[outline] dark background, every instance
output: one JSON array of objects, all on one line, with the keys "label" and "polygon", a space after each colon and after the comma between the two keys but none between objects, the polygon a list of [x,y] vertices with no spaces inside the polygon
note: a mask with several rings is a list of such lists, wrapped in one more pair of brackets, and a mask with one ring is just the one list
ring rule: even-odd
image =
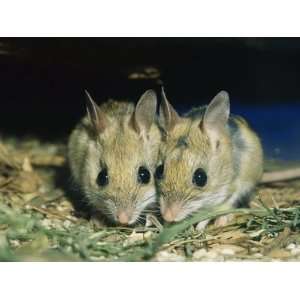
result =
[{"label": "dark background", "polygon": [[159,92],[160,84],[164,85],[169,99],[178,110],[183,112],[194,106],[207,103],[218,92],[223,89],[227,90],[231,97],[232,112],[241,114],[246,117],[261,136],[268,157],[284,159],[300,159],[300,39],[296,38],[12,38],[1,38],[0,43],[0,84],[1,90],[0,127],[1,133],[19,135],[36,135],[46,140],[66,138],[72,128],[85,112],[84,89],[88,89],[98,103],[109,98],[128,98],[136,101],[146,89],[153,88]]}]

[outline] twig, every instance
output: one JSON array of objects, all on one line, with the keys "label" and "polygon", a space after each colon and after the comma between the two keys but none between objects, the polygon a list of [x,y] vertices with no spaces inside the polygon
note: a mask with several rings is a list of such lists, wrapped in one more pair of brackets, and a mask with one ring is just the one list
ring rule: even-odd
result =
[{"label": "twig", "polygon": [[293,179],[300,178],[300,168],[296,168],[292,169],[289,169],[280,171],[268,172],[264,173],[262,179],[260,183],[262,184],[275,182],[282,181],[292,180]]},{"label": "twig", "polygon": [[43,167],[44,166],[48,167],[49,166],[60,167],[64,165],[66,161],[65,157],[58,155],[36,155],[31,157],[31,163],[34,165]]},{"label": "twig", "polygon": [[58,213],[49,212],[47,209],[44,209],[36,206],[30,205],[28,205],[28,208],[34,210],[50,217],[55,218],[62,220],[68,220],[72,222],[73,223],[77,223],[76,220],[73,219],[67,216],[63,216]]}]

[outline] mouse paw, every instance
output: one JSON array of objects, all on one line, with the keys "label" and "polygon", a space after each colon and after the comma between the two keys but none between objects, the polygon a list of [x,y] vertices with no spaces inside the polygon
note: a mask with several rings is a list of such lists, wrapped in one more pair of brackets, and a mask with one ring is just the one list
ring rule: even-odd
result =
[{"label": "mouse paw", "polygon": [[158,231],[162,231],[163,227],[159,221],[156,217],[156,216],[152,214],[148,214],[146,215],[146,219],[145,228],[147,228],[153,226],[154,226],[160,230]]},{"label": "mouse paw", "polygon": [[234,216],[233,214],[229,214],[227,215],[221,216],[216,219],[214,223],[215,226],[218,227],[222,227],[228,225],[228,223],[229,223],[233,220]]},{"label": "mouse paw", "polygon": [[94,229],[100,229],[106,227],[104,221],[95,216],[92,216],[89,221],[91,225]]},{"label": "mouse paw", "polygon": [[204,220],[206,221],[199,222],[196,226],[196,230],[199,231],[203,231],[206,227],[210,220]]}]

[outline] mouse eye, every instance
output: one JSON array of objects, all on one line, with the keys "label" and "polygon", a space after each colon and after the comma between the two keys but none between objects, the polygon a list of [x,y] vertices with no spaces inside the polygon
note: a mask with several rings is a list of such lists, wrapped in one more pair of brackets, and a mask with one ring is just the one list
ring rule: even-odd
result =
[{"label": "mouse eye", "polygon": [[107,185],[109,181],[107,168],[103,168],[105,169],[102,169],[99,173],[96,181],[99,186],[103,186]]},{"label": "mouse eye", "polygon": [[138,173],[138,182],[144,184],[148,184],[150,181],[151,176],[149,170],[145,167],[141,166],[140,168],[139,166]]},{"label": "mouse eye", "polygon": [[162,164],[160,165],[156,168],[155,174],[155,178],[159,180],[161,180],[163,177],[164,169],[164,165]]},{"label": "mouse eye", "polygon": [[206,172],[201,168],[197,168],[199,169],[196,169],[193,175],[193,184],[198,185],[196,186],[202,187],[206,185],[207,181],[207,177]]}]

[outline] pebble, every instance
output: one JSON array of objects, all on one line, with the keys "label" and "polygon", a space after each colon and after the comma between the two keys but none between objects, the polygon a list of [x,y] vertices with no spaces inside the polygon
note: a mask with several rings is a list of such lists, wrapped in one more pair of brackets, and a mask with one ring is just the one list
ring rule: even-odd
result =
[{"label": "pebble", "polygon": [[192,257],[193,260],[197,260],[212,261],[224,261],[224,256],[220,255],[221,254],[217,251],[213,250],[208,251],[205,249],[200,249],[196,251],[195,251]]},{"label": "pebble", "polygon": [[41,222],[43,226],[47,227],[45,228],[50,228],[52,224],[52,222],[48,219],[43,219]]},{"label": "pebble", "polygon": [[288,250],[290,250],[291,255],[295,256],[300,254],[300,245],[298,245],[294,243],[290,243],[286,248]]},{"label": "pebble", "polygon": [[174,253],[171,253],[167,251],[162,251],[158,252],[154,260],[160,262],[181,262],[185,261],[185,257]]},{"label": "pebble", "polygon": [[152,235],[153,237],[153,232],[149,231],[148,231],[144,233],[144,239],[147,240],[151,239]]},{"label": "pebble", "polygon": [[233,256],[245,250],[244,248],[234,245],[220,245],[208,251],[205,249],[200,249],[194,252],[193,256],[192,258],[196,260],[209,260],[220,261],[224,260],[224,257],[229,256]]},{"label": "pebble", "polygon": [[16,247],[20,246],[20,241],[18,240],[10,240],[10,244],[14,247]]},{"label": "pebble", "polygon": [[63,223],[63,225],[65,228],[69,228],[71,225],[72,224],[71,221],[67,220],[66,219]]},{"label": "pebble", "polygon": [[72,247],[71,246],[67,246],[63,249],[67,252],[72,253]]},{"label": "pebble", "polygon": [[223,255],[227,256],[231,256],[241,252],[245,251],[245,249],[241,247],[236,245],[224,244],[225,245],[220,245],[215,247],[214,250]]},{"label": "pebble", "polygon": [[222,254],[226,256],[232,256],[236,253],[235,252],[234,250],[229,248],[224,248],[226,249],[223,249],[219,252]]},{"label": "pebble", "polygon": [[292,255],[296,255],[300,254],[300,248],[297,247],[297,248],[292,249],[291,252]]},{"label": "pebble", "polygon": [[202,249],[195,251],[193,254],[192,258],[195,259],[201,259],[207,257],[208,251],[205,250],[207,249]]},{"label": "pebble", "polygon": [[256,253],[252,255],[255,257],[259,257],[257,258],[262,257],[264,256],[260,253]]},{"label": "pebble", "polygon": [[291,250],[296,248],[296,245],[293,243],[289,244],[287,247],[286,245],[286,249]]},{"label": "pebble", "polygon": [[209,261],[224,261],[224,256],[220,255],[217,251],[212,250],[208,252],[206,260]]}]

